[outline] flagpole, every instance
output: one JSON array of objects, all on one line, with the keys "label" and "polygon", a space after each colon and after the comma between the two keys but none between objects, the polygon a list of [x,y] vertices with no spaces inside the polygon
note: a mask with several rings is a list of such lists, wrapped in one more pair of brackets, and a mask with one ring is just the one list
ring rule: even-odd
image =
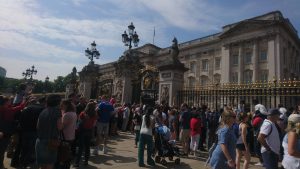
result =
[{"label": "flagpole", "polygon": [[154,26],[153,38],[153,44],[154,46],[154,42],[155,32],[155,28]]}]

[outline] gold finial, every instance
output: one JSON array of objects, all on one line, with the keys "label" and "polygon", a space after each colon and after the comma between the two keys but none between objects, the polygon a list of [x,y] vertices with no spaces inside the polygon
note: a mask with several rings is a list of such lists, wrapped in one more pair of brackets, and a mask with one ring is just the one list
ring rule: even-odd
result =
[{"label": "gold finial", "polygon": [[291,87],[292,86],[292,82],[290,77],[288,81],[288,86]]}]

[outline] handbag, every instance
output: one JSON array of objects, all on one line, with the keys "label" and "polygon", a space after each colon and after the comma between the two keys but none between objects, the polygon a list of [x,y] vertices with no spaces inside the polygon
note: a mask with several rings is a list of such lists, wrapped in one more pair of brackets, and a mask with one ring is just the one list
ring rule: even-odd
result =
[{"label": "handbag", "polygon": [[69,142],[65,140],[65,138],[63,132],[64,131],[59,132],[61,133],[62,139],[60,142],[59,146],[58,147],[58,153],[57,151],[58,155],[57,155],[58,157],[58,162],[63,163],[71,159],[71,147]]},{"label": "handbag", "polygon": [[48,143],[48,148],[52,150],[57,150],[60,144],[60,140],[58,139],[50,139]]}]

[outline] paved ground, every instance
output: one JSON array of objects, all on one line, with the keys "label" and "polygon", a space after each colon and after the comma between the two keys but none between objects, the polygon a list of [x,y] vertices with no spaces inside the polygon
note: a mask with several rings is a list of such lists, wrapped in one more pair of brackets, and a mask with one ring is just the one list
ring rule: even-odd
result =
[{"label": "paved ground", "polygon": [[[109,145],[108,154],[104,155],[100,150],[99,155],[95,156],[91,156],[88,166],[82,166],[79,168],[86,169],[113,169],[117,168],[128,169],[132,169],[139,168],[137,164],[137,148],[134,148],[134,135],[127,133],[120,133],[120,136],[112,137]],[[146,166],[146,168],[165,169],[169,168],[172,169],[206,169],[210,167],[205,167],[206,153],[201,153],[199,157],[194,158],[194,157],[185,158],[181,158],[181,165],[175,165],[174,161],[168,162],[169,163],[165,166],[158,164],[154,167]],[[260,169],[263,167],[259,167],[252,165],[257,162],[257,158],[252,158],[251,162],[250,169]],[[10,159],[5,159],[5,167],[10,169],[13,167],[9,167]],[[146,155],[146,150],[144,154]],[[145,160],[146,162],[146,156]]]}]

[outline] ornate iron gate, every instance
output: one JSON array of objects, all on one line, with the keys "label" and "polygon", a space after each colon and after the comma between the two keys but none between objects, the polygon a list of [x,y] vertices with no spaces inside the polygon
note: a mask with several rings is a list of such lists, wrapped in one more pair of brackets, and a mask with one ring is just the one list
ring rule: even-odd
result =
[{"label": "ornate iron gate", "polygon": [[184,102],[191,106],[200,106],[204,104],[211,108],[218,109],[224,105],[237,106],[240,102],[244,102],[248,106],[252,106],[253,100],[257,100],[260,103],[264,105],[268,108],[272,107],[276,107],[280,104],[287,108],[294,107],[300,103],[300,81],[295,79],[283,80],[282,81],[273,79],[275,80],[271,81],[238,84],[238,83],[217,84],[213,84],[205,86],[206,87],[187,88],[178,92],[177,95],[176,104],[179,105]]}]

